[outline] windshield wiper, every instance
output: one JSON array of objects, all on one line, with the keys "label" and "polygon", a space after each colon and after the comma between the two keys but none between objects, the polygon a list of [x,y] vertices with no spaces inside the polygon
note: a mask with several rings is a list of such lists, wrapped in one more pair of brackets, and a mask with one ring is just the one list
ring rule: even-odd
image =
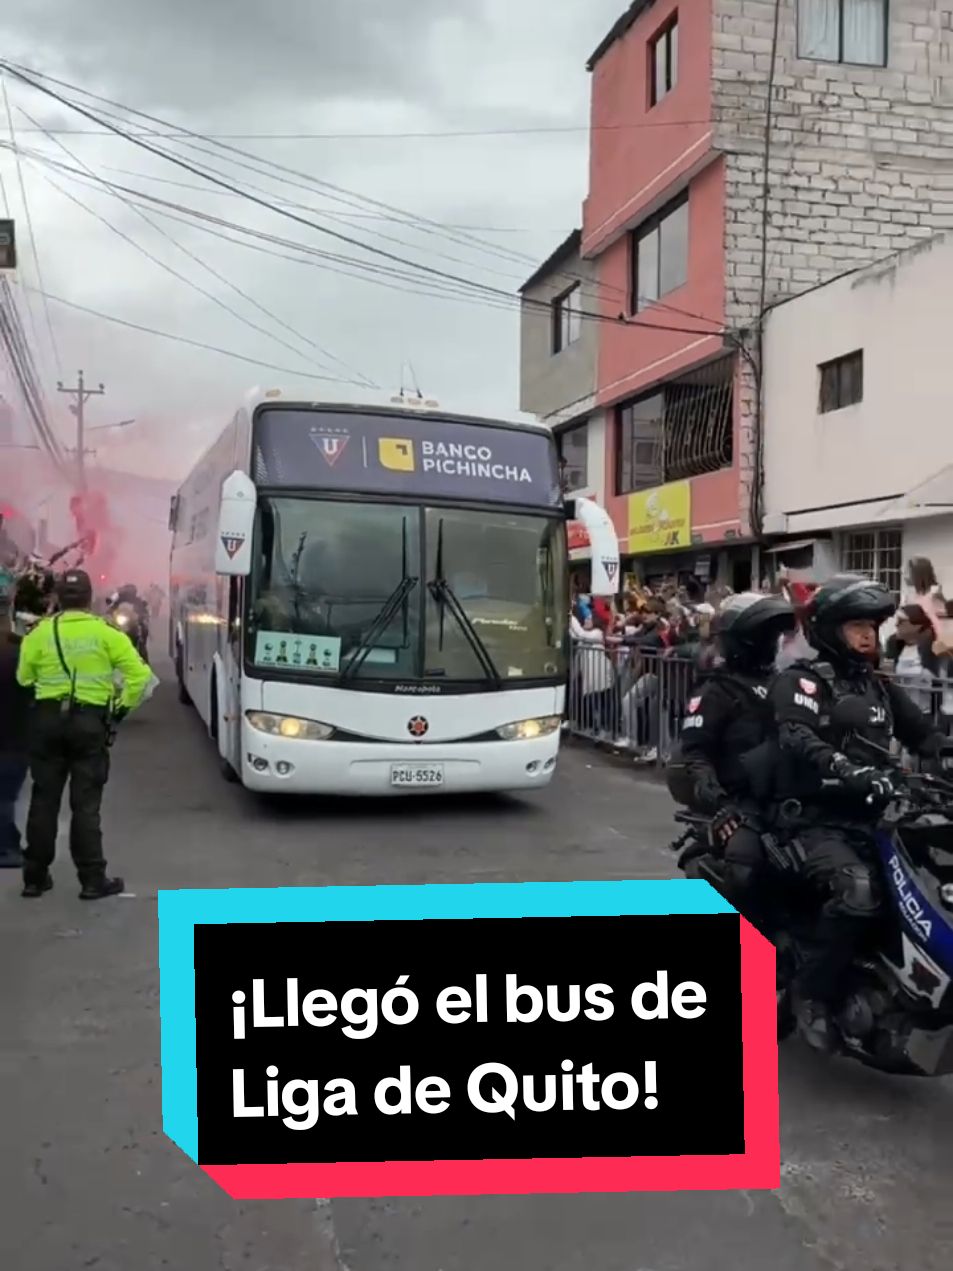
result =
[{"label": "windshield wiper", "polygon": [[396,614],[419,582],[418,578],[405,576],[387,599],[379,613],[358,644],[347,666],[341,673],[340,678],[342,682],[354,677],[367,658],[376,640],[388,627]]},{"label": "windshield wiper", "polygon": [[440,647],[443,647],[444,615],[447,608],[456,620],[488,679],[499,689],[503,680],[487,648],[462,604],[444,574],[443,552],[444,540],[444,522],[442,518],[439,524],[436,559],[436,577],[427,584],[433,598],[440,607]]},{"label": "windshield wiper", "polygon": [[[391,594],[357,646],[348,665],[340,675],[340,680],[344,682],[354,677],[367,658],[374,643],[390,624],[398,610],[402,607],[420,579],[416,577],[409,577],[407,571],[408,550],[407,537],[407,520],[405,516],[402,523],[402,578]],[[405,636],[406,634],[406,615],[405,617]]]},{"label": "windshield wiper", "polygon": [[292,557],[291,581],[292,585],[295,623],[300,626],[300,609],[301,603],[304,598],[304,592],[300,584],[299,577],[301,560],[308,535],[307,530],[300,535],[297,548]]}]

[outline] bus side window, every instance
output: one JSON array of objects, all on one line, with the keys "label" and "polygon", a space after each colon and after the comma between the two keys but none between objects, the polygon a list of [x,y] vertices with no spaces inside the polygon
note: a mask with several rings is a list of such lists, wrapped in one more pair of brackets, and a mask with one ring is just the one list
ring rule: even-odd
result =
[{"label": "bus side window", "polygon": [[236,650],[240,642],[241,628],[242,578],[232,576],[229,580],[228,613],[228,641]]}]

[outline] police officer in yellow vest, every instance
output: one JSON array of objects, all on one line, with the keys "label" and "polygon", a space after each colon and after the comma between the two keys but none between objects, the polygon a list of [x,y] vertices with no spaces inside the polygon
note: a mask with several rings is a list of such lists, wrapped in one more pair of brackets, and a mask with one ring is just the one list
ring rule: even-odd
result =
[{"label": "police officer in yellow vest", "polygon": [[[33,787],[27,823],[22,896],[36,899],[53,886],[49,870],[54,859],[59,811],[64,787],[69,780],[71,812],[70,848],[81,886],[81,899],[93,900],[123,892],[123,879],[107,877],[102,847],[101,800],[109,772],[109,748],[113,724],[139,704],[152,675],[126,635],[90,613],[93,586],[86,572],[73,570],[65,572],[56,587],[60,612],[41,621],[22,641],[17,674],[18,683],[36,690],[30,729],[30,765]],[[122,688],[117,701],[116,672],[122,676]]]}]

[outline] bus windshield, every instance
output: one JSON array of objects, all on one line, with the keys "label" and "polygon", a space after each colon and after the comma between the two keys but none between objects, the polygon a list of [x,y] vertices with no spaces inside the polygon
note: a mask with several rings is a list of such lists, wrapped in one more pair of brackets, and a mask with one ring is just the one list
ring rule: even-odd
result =
[{"label": "bus windshield", "polygon": [[262,495],[260,499],[253,568],[249,592],[246,657],[257,671],[276,670],[341,681],[350,679],[442,682],[560,679],[565,675],[564,634],[568,607],[565,532],[560,519],[546,515],[333,500]]}]

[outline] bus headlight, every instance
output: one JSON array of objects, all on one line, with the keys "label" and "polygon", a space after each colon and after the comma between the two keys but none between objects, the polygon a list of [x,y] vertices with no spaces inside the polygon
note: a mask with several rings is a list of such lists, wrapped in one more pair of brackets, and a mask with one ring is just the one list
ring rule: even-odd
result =
[{"label": "bus headlight", "polygon": [[940,886],[940,894],[943,904],[948,908],[953,909],[953,884],[947,883]]},{"label": "bus headlight", "polygon": [[562,720],[560,716],[548,716],[529,719],[508,724],[497,729],[498,736],[504,740],[525,740],[539,738],[556,732],[561,726]]},{"label": "bus headlight", "polygon": [[286,739],[325,740],[330,738],[334,731],[332,727],[320,722],[301,718],[253,711],[246,712],[246,718],[251,727],[266,734]]}]

